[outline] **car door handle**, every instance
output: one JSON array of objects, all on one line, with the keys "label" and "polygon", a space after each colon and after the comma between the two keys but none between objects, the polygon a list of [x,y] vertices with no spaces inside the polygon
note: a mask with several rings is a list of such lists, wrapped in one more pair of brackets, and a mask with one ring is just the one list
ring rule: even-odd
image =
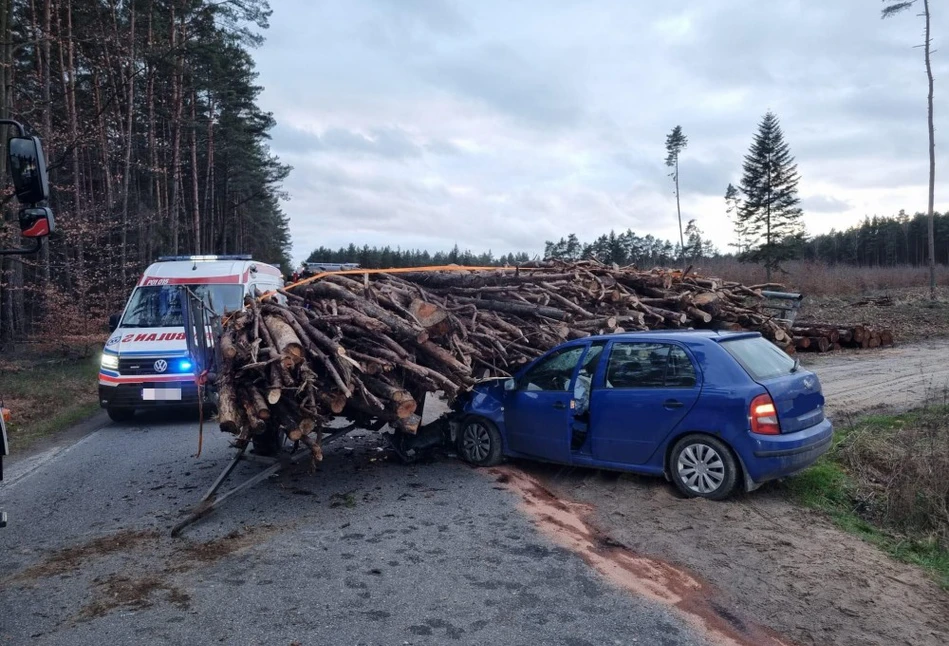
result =
[{"label": "car door handle", "polygon": [[667,399],[663,404],[664,407],[668,409],[674,409],[683,407],[685,405],[680,401],[672,399]]},{"label": "car door handle", "polygon": [[559,410],[566,409],[566,405],[563,401],[558,401],[553,404],[553,408]]}]

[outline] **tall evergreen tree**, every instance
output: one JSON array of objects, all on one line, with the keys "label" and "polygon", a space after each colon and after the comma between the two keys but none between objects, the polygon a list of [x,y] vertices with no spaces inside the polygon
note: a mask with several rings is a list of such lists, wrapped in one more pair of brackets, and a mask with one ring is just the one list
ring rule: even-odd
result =
[{"label": "tall evergreen tree", "polygon": [[770,110],[762,120],[743,165],[743,174],[740,185],[744,198],[736,213],[746,235],[746,250],[741,256],[742,260],[759,263],[765,267],[769,283],[773,272],[780,269],[780,262],[797,257],[804,233],[797,189],[799,178],[796,165],[784,138],[777,118]]},{"label": "tall evergreen tree", "polygon": [[[935,289],[936,285],[935,264],[934,199],[935,177],[935,135],[933,110],[934,81],[931,62],[931,18],[929,0],[923,0],[923,11],[921,15],[924,19],[924,41],[923,45],[925,66],[928,82],[928,102],[929,166],[928,220],[928,248],[930,279],[930,299],[935,300],[936,296]],[[918,0],[883,0],[886,5],[881,12],[881,17],[885,19],[901,13],[915,5]]]},{"label": "tall evergreen tree", "polygon": [[688,139],[684,134],[680,125],[676,125],[667,137],[666,142],[666,146],[667,156],[665,162],[666,166],[674,169],[670,175],[675,183],[675,189],[678,224],[680,236],[680,248],[684,249],[685,243],[682,224],[680,200],[679,173],[679,157],[681,153],[686,147],[688,143]]}]

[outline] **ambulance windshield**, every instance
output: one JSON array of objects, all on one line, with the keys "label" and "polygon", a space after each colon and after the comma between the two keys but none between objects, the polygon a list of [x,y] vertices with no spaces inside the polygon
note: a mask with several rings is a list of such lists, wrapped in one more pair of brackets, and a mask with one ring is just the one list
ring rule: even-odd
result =
[{"label": "ambulance windshield", "polygon": [[[181,285],[165,285],[163,286],[139,286],[133,293],[120,326],[129,328],[180,327],[184,326],[181,299],[184,295]],[[242,305],[243,290],[241,285],[229,284],[194,284],[185,286],[201,297],[205,304],[218,314],[223,314],[225,310],[230,311],[238,310]]]}]

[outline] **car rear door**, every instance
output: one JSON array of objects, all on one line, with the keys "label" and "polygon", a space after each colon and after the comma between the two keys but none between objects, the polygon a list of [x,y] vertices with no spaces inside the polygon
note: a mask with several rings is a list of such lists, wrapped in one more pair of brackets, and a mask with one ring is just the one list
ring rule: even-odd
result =
[{"label": "car rear door", "polygon": [[504,402],[504,418],[508,449],[526,456],[566,463],[569,458],[569,441],[572,418],[573,381],[578,364],[589,344],[579,344],[557,350],[540,360],[517,379],[516,390],[507,393]]},{"label": "car rear door", "polygon": [[685,417],[697,401],[701,388],[701,374],[686,351],[678,344],[634,341],[615,341],[611,345],[603,379],[593,388],[590,405],[590,436],[594,460],[633,465],[646,463],[657,448]]}]

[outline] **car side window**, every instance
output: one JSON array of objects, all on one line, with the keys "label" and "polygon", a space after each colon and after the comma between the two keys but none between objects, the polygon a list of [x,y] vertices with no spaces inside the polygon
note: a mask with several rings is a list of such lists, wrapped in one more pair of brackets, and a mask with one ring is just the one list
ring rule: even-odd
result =
[{"label": "car side window", "polygon": [[670,346],[665,344],[628,342],[620,342],[613,345],[607,370],[606,387],[611,388],[639,388],[664,387],[665,372]]},{"label": "car side window", "polygon": [[696,383],[696,375],[694,367],[688,355],[680,347],[669,344],[629,342],[621,342],[613,344],[607,368],[606,388],[652,388],[675,387],[694,387]]},{"label": "car side window", "polygon": [[553,391],[564,392],[568,391],[574,370],[584,350],[584,346],[575,346],[555,353],[545,358],[527,372],[520,381],[518,390],[539,391]]}]

